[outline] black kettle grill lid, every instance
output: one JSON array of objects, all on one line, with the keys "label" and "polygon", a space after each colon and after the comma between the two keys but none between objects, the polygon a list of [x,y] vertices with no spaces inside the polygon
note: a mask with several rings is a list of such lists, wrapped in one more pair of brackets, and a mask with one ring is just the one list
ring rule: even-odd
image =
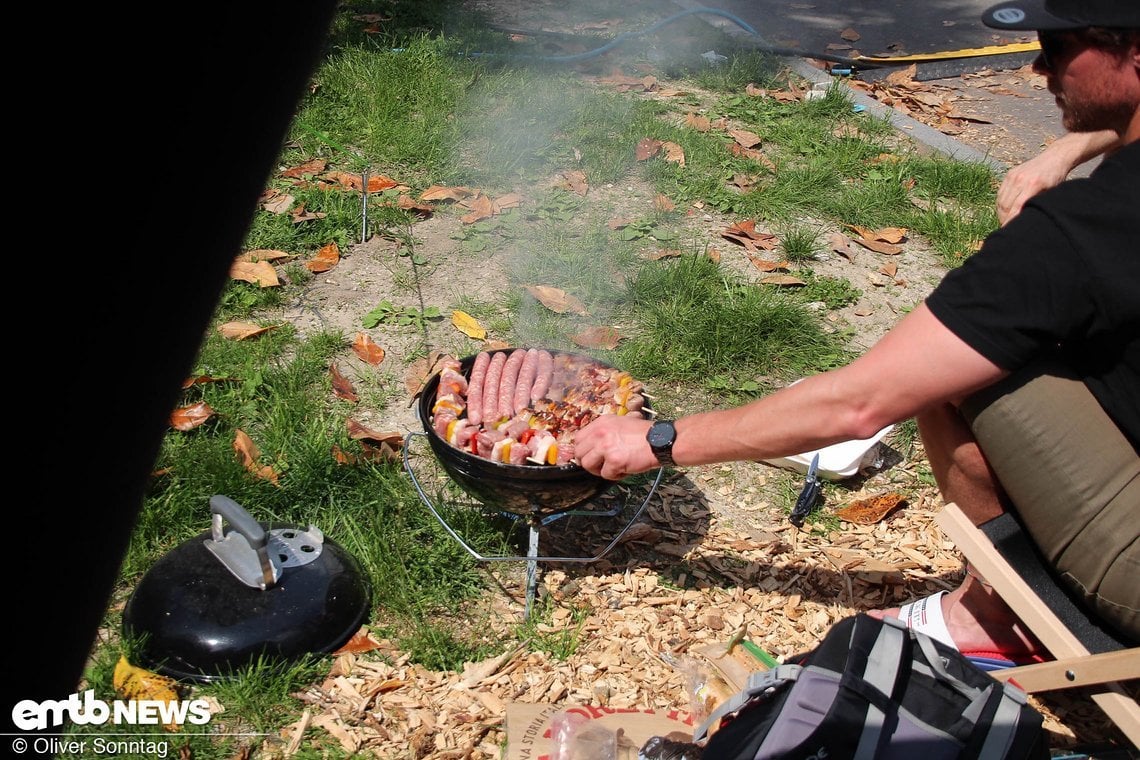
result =
[{"label": "black kettle grill lid", "polygon": [[212,528],[181,544],[159,559],[143,577],[127,602],[123,615],[123,634],[136,642],[135,663],[180,680],[206,682],[224,679],[262,660],[286,663],[337,650],[362,626],[370,609],[370,587],[356,559],[312,525],[307,530],[292,526],[273,528],[255,520],[228,496],[211,497]]}]

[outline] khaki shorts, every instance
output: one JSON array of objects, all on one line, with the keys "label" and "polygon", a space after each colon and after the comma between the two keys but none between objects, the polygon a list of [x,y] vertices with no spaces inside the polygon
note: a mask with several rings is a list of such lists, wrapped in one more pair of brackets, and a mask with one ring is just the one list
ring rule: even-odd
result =
[{"label": "khaki shorts", "polygon": [[966,400],[961,409],[989,463],[1009,496],[1021,524],[1062,580],[1103,621],[1134,642],[1140,640],[1140,457],[1082,382],[1066,370],[1041,365],[1019,372]]}]

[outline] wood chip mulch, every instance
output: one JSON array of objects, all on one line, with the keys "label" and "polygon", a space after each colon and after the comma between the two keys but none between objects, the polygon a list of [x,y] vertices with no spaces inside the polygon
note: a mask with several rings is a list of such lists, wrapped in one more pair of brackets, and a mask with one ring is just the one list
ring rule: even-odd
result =
[{"label": "wood chip mulch", "polygon": [[[345,751],[374,758],[502,758],[506,741],[504,718],[507,703],[589,704],[659,710],[679,709],[702,714],[712,684],[720,694],[731,691],[731,670],[720,655],[743,635],[779,660],[810,650],[832,624],[854,612],[886,607],[957,585],[964,569],[961,556],[932,521],[940,504],[933,489],[920,493],[875,524],[840,523],[840,530],[796,530],[764,503],[751,504],[729,488],[725,497],[734,500],[733,519],[722,519],[716,489],[697,490],[684,478],[667,480],[610,554],[594,563],[539,563],[534,635],[577,639],[565,660],[526,642],[482,662],[467,663],[462,672],[430,670],[413,662],[389,640],[379,640],[372,651],[339,654],[324,681],[297,695],[307,707],[302,718],[259,747],[266,757],[289,757],[310,742],[327,742],[330,735]],[[1093,703],[1078,692],[1032,701],[1045,715],[1052,747],[1124,740]],[[495,579],[484,609],[473,614],[473,624],[490,626],[506,640],[519,641],[517,631],[524,618],[525,563],[486,564]],[[595,556],[573,542],[592,537],[603,547],[630,519],[575,518],[560,532],[556,521],[541,536],[554,547],[547,556]]]}]

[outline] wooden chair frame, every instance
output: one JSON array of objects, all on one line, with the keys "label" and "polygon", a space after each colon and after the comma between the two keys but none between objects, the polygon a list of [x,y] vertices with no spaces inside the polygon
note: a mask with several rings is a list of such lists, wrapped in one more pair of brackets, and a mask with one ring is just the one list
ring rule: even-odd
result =
[{"label": "wooden chair frame", "polygon": [[1011,679],[1029,693],[1081,686],[1094,686],[1093,700],[1134,745],[1140,746],[1140,705],[1126,694],[1118,682],[1140,678],[1140,646],[1093,655],[1060,620],[996,549],[988,537],[970,521],[956,504],[948,503],[936,516],[936,523],[1050,653],[1055,661],[994,671],[990,674],[1002,681]]}]

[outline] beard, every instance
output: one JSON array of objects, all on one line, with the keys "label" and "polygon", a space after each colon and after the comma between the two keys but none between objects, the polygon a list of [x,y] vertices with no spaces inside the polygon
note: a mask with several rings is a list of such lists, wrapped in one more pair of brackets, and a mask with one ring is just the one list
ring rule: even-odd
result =
[{"label": "beard", "polygon": [[1098,83],[1092,86],[1071,87],[1064,91],[1054,80],[1048,83],[1049,91],[1054,94],[1062,115],[1062,123],[1066,130],[1074,132],[1090,132],[1104,130],[1113,130],[1122,134],[1129,124],[1138,105],[1136,101],[1119,92],[1115,92]]},{"label": "beard", "polygon": [[1109,129],[1122,133],[1132,117],[1136,106],[1121,102],[1110,103],[1100,102],[1075,102],[1067,99],[1062,105],[1062,125],[1070,132],[1091,132]]}]

